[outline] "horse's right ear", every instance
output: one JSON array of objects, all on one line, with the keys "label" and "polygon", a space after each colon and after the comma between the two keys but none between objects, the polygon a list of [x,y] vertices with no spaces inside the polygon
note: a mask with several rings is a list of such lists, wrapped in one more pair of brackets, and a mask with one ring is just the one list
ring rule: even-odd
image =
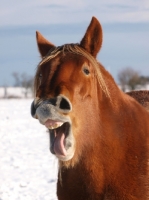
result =
[{"label": "horse's right ear", "polygon": [[36,38],[39,51],[41,55],[41,57],[47,56],[46,55],[52,47],[56,46],[51,43],[46,39],[37,31],[36,32]]},{"label": "horse's right ear", "polygon": [[93,57],[96,57],[102,45],[102,28],[98,20],[94,17],[92,17],[92,19],[89,25],[83,38],[80,43],[80,46],[90,53]]}]

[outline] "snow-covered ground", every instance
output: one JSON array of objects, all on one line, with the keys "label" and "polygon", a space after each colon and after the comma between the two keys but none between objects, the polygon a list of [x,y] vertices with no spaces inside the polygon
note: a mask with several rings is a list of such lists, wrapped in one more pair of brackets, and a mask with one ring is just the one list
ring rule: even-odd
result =
[{"label": "snow-covered ground", "polygon": [[49,148],[49,139],[48,134],[45,127],[40,124],[37,120],[33,119],[30,115],[30,105],[32,101],[31,99],[20,99],[16,100],[13,99],[9,100],[0,100],[0,200],[57,200],[56,193],[57,169],[57,161],[55,157],[50,153]]}]

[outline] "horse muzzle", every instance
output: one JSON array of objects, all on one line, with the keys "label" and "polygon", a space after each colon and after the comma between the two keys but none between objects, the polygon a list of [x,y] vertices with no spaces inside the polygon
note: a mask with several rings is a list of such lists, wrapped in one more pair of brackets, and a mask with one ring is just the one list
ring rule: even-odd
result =
[{"label": "horse muzzle", "polygon": [[31,105],[31,114],[33,118],[40,119],[38,120],[42,123],[46,122],[45,121],[47,115],[49,118],[49,114],[52,118],[54,118],[55,112],[59,112],[65,114],[69,113],[72,109],[72,107],[71,103],[68,98],[67,98],[62,95],[60,95],[54,98],[46,99],[35,98]]},{"label": "horse muzzle", "polygon": [[40,123],[44,125],[48,128],[50,135],[50,149],[51,153],[55,154],[60,160],[65,161],[66,161],[72,158],[74,154],[74,147],[75,141],[72,132],[71,123],[72,125],[71,120],[69,116],[68,115],[70,111],[71,113],[72,107],[71,103],[68,98],[67,98],[62,95],[60,95],[55,98],[48,99],[44,100],[37,98],[32,102],[31,107],[31,114],[34,118],[38,119]]}]

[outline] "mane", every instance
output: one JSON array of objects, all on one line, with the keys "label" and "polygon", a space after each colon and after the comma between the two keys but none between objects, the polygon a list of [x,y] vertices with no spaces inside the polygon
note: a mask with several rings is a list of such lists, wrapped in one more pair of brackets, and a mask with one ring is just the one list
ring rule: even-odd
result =
[{"label": "mane", "polygon": [[[63,54],[67,53],[67,52],[76,54],[81,55],[88,59],[88,60],[92,65],[94,68],[96,72],[98,82],[102,90],[105,94],[105,95],[111,99],[109,91],[105,82],[100,69],[99,64],[95,58],[90,54],[82,48],[78,45],[80,44],[66,44],[61,46],[55,47],[53,47],[48,53],[45,57],[44,56],[42,60],[39,64],[38,67],[46,63],[58,55],[62,52]],[[36,86],[37,81],[35,77],[36,82],[35,84]]]}]

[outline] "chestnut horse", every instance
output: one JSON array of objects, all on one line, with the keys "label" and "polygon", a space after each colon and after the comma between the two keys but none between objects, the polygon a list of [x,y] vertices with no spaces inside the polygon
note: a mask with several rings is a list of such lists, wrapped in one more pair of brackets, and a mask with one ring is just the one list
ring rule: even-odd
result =
[{"label": "chestnut horse", "polygon": [[142,90],[138,91],[131,91],[126,93],[131,96],[139,102],[142,106],[146,108],[146,110],[148,110],[149,112],[149,91],[145,90]]},{"label": "chestnut horse", "polygon": [[100,24],[97,19],[93,17],[81,42],[77,44],[67,44],[57,47],[44,38],[38,31],[37,34],[37,42],[39,51],[42,59],[38,66],[35,78],[34,89],[35,87],[35,98],[31,106],[31,113],[33,117],[39,120],[39,122],[48,128],[50,137],[50,151],[59,159],[59,167],[57,187],[57,195],[59,200],[145,200],[149,199],[149,177],[148,172],[149,146],[149,112],[134,99],[120,90],[112,77],[96,59],[97,54],[102,46],[102,29]]}]

